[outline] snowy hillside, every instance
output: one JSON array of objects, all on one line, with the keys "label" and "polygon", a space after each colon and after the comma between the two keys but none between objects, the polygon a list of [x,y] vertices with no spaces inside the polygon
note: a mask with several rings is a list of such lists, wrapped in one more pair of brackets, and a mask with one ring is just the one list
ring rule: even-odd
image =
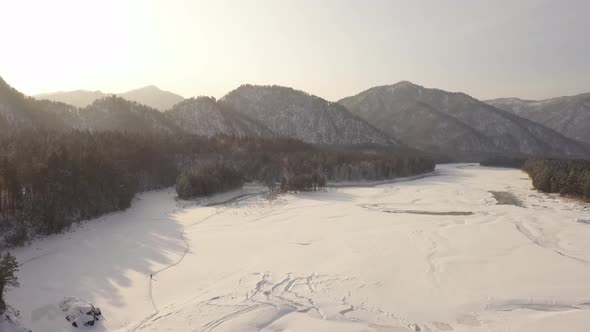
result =
[{"label": "snowy hillside", "polygon": [[0,77],[0,130],[6,132],[11,130],[43,128],[60,130],[70,128],[72,123],[78,118],[75,113],[76,108],[65,104],[45,100],[41,101],[26,97],[21,93],[9,85]]},{"label": "snowy hillside", "polygon": [[167,133],[171,134],[180,131],[178,127],[169,119],[163,113],[144,105],[129,101],[120,97],[112,96],[97,100],[87,107],[79,111],[79,125],[75,127],[87,130],[96,131],[126,131],[140,133]]},{"label": "snowy hillside", "polygon": [[11,87],[0,78],[0,130],[46,129],[64,131],[75,129],[94,131],[126,131],[140,133],[170,133],[180,131],[164,114],[150,107],[115,96],[109,96],[96,100],[84,108],[80,108],[59,102],[29,98]]},{"label": "snowy hillside", "polygon": [[[127,99],[137,100],[149,104],[146,100],[148,95],[157,99],[161,91],[154,87],[134,90],[132,94],[123,94],[119,97],[112,95],[96,99],[82,109],[62,103],[28,98],[1,81],[0,86],[0,128],[23,129],[53,129],[64,130],[77,129],[93,131],[125,131],[148,134],[161,133],[187,133],[208,136],[219,134],[239,136],[263,136],[267,137],[282,136],[298,139],[311,143],[344,145],[357,144],[373,144],[397,146],[398,142],[361,119],[354,116],[342,106],[302,92],[287,88],[273,87],[242,86],[228,94],[221,102],[205,97],[193,98],[179,102],[167,112],[159,112],[154,108]],[[55,97],[54,100],[66,100]]]},{"label": "snowy hillside", "polygon": [[309,143],[324,144],[339,144],[343,145],[354,144],[397,144],[395,140],[359,118],[353,115],[344,107],[298,90],[277,86],[264,86],[244,85],[222,97],[221,102],[230,106],[237,111],[262,124],[276,134],[301,140]]},{"label": "snowy hillside", "polygon": [[353,113],[394,136],[399,138],[410,146],[428,151],[459,156],[482,156],[493,154],[552,156],[582,156],[587,154],[587,148],[546,127],[493,107],[462,93],[453,93],[435,89],[430,89],[404,81],[390,86],[375,87],[338,102],[350,109]]},{"label": "snowy hillside", "polygon": [[21,324],[17,313],[13,309],[9,307],[4,313],[0,314],[0,331],[5,332],[32,332],[28,329],[24,328]]},{"label": "snowy hillside", "polygon": [[417,180],[362,187],[336,188],[318,192],[284,195],[270,201],[258,194],[260,187],[250,187],[195,203],[175,201],[173,191],[148,192],[139,196],[131,209],[86,223],[72,232],[36,241],[32,245],[13,251],[22,265],[18,274],[22,287],[9,291],[7,301],[21,311],[23,324],[34,331],[74,331],[55,308],[67,296],[77,297],[100,307],[104,317],[96,331],[428,331],[516,331],[523,332],[586,331],[590,323],[590,245],[590,227],[585,221],[590,213],[588,205],[532,191],[530,181],[521,171],[464,165],[439,166],[435,174]]},{"label": "snowy hillside", "polygon": [[525,100],[514,98],[503,98],[485,101],[489,104],[535,122],[539,123],[555,130],[570,138],[590,143],[590,93],[573,96],[561,97],[537,101]]},{"label": "snowy hillside", "polygon": [[269,129],[238,112],[218,102],[214,98],[206,97],[199,97],[195,99],[188,99],[176,105],[169,111],[165,113],[167,117],[173,121],[179,128],[188,133],[206,136],[213,136],[218,134],[222,134],[236,136],[271,136],[275,135]]}]

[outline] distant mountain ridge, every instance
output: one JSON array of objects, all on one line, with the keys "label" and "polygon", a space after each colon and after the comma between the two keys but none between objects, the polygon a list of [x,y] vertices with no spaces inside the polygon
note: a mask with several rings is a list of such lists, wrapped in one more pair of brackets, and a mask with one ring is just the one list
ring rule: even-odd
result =
[{"label": "distant mountain ridge", "polygon": [[82,108],[91,104],[96,100],[114,95],[116,95],[125,99],[143,104],[159,110],[164,111],[169,109],[176,104],[184,100],[184,97],[174,93],[157,88],[156,86],[151,85],[141,88],[132,90],[122,93],[116,94],[110,93],[106,93],[99,91],[77,90],[73,91],[63,91],[51,93],[46,93],[33,96],[38,99],[44,99],[61,102]]},{"label": "distant mountain ridge", "polygon": [[82,108],[92,104],[95,100],[106,97],[109,95],[100,91],[78,90],[72,91],[62,91],[50,93],[46,93],[34,95],[33,97],[40,100],[48,100],[65,103],[74,106]]},{"label": "distant mountain ridge", "polygon": [[69,130],[73,129],[95,131],[124,131],[142,133],[162,132],[169,133],[180,131],[178,127],[161,112],[147,106],[115,96],[107,96],[96,100],[91,104],[83,108],[79,108],[65,103],[46,100],[38,100],[24,95],[13,88],[0,78],[0,130],[4,131],[45,129],[56,130]]},{"label": "distant mountain ridge", "polygon": [[321,144],[355,145],[360,144],[401,145],[398,140],[386,134],[360,118],[354,115],[347,109],[339,104],[327,101],[319,97],[295,89],[278,86],[267,86],[243,85],[230,92],[220,100],[221,103],[256,121],[265,126],[275,134],[297,139],[310,143]]},{"label": "distant mountain ridge", "polygon": [[[0,78],[0,130],[5,131],[36,129],[106,131],[124,131],[144,134],[159,133],[186,133],[205,136],[223,135],[236,136],[287,137],[314,144],[327,145],[376,145],[393,148],[398,152],[408,148],[421,150],[456,160],[471,161],[491,156],[524,156],[586,158],[590,155],[589,147],[540,124],[482,102],[465,94],[425,88],[406,81],[391,85],[375,87],[335,103],[299,90],[278,86],[242,85],[219,100],[211,97],[200,97],[183,100],[164,113],[143,104],[112,95],[99,98],[86,107],[80,108],[64,103],[27,97],[11,87]],[[140,94],[158,89],[151,87],[142,90]]]},{"label": "distant mountain ridge", "polygon": [[502,98],[484,101],[493,106],[510,112],[553,129],[570,138],[590,143],[590,92],[578,95],[553,98],[542,100],[525,100],[517,98]]},{"label": "distant mountain ridge", "polygon": [[[210,97],[202,97],[186,99],[178,103],[166,112],[160,112],[151,107],[113,95],[99,98],[86,107],[80,108],[63,103],[29,98],[5,84],[1,92],[11,98],[0,98],[0,125],[4,122],[11,122],[6,128],[14,129],[23,128],[38,128],[63,130],[74,129],[94,131],[125,131],[141,133],[168,133],[181,132],[206,136],[222,135],[239,136],[288,137],[316,144],[348,145],[369,144],[398,146],[398,142],[361,119],[353,115],[342,106],[294,89],[281,87],[243,86],[231,92],[220,101]],[[11,101],[10,105],[2,105],[4,99]],[[260,100],[254,96],[263,96]]]},{"label": "distant mountain ridge", "polygon": [[37,100],[26,96],[10,86],[0,76],[0,131],[7,132],[13,130],[27,130],[41,128],[45,128],[61,130],[71,128],[71,124],[77,116],[77,108],[68,104],[46,100]]},{"label": "distant mountain ridge", "polygon": [[459,157],[475,158],[493,155],[567,156],[585,156],[589,152],[585,146],[541,125],[484,103],[463,93],[427,88],[405,81],[393,85],[376,87],[339,101],[355,114],[384,131],[400,139],[410,146],[434,153]]},{"label": "distant mountain ridge", "polygon": [[137,133],[159,133],[172,134],[182,131],[165,114],[151,107],[116,96],[110,96],[95,101],[90,105],[79,111],[79,124],[78,129],[94,131],[125,131]]},{"label": "distant mountain ridge", "polygon": [[184,100],[185,98],[177,94],[168,91],[162,90],[155,86],[152,85],[129,91],[117,95],[123,98],[140,103],[162,111],[168,110],[178,103]]}]

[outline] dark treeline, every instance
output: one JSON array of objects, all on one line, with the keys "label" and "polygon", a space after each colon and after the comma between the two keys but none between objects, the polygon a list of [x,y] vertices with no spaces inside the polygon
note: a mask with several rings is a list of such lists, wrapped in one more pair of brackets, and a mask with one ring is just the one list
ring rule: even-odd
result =
[{"label": "dark treeline", "polygon": [[523,170],[528,173],[532,180],[534,188],[549,193],[558,193],[563,196],[572,197],[590,200],[590,161],[584,160],[528,160],[524,165]]},{"label": "dark treeline", "polygon": [[174,159],[175,150],[171,140],[164,138],[155,139],[147,137],[117,133],[102,133],[92,134],[83,132],[61,133],[36,131],[9,135],[0,135],[0,234],[8,229],[13,229],[9,239],[14,245],[26,240],[26,232],[49,234],[59,232],[73,222],[98,216],[105,213],[125,209],[129,206],[134,195],[139,191],[173,185],[177,175]]},{"label": "dark treeline", "polygon": [[528,158],[522,157],[515,157],[499,156],[495,156],[497,157],[488,158],[481,161],[479,165],[485,166],[500,167],[513,168],[517,168],[521,169],[524,165]]},{"label": "dark treeline", "polygon": [[325,147],[317,147],[292,140],[257,140],[249,139],[240,143],[240,148],[219,155],[214,159],[198,156],[196,160],[190,161],[178,178],[176,189],[181,198],[207,195],[219,190],[209,190],[213,187],[223,189],[234,188],[240,185],[242,181],[259,181],[272,190],[283,191],[309,191],[325,187],[328,181],[381,180],[433,171],[434,163],[430,159],[407,154],[400,156],[378,150],[367,151],[340,147],[336,149]]},{"label": "dark treeline", "polygon": [[189,168],[184,170],[178,177],[176,183],[176,190],[179,197],[185,199],[194,197],[210,195],[217,192],[234,189],[242,186],[244,179],[243,175],[237,170],[221,163],[201,168]]},{"label": "dark treeline", "polygon": [[129,207],[135,194],[142,191],[176,185],[180,197],[206,195],[240,186],[245,181],[259,181],[274,189],[291,190],[312,190],[325,185],[326,181],[367,179],[374,180],[416,174],[432,170],[435,164],[427,158],[407,155],[397,157],[393,154],[341,149],[337,151],[316,147],[290,139],[239,138],[222,136],[207,138],[185,135],[146,135],[115,132],[84,132],[23,131],[13,134],[0,133],[0,244],[3,237],[11,246],[23,243],[30,234],[49,234],[59,232],[75,222]]}]

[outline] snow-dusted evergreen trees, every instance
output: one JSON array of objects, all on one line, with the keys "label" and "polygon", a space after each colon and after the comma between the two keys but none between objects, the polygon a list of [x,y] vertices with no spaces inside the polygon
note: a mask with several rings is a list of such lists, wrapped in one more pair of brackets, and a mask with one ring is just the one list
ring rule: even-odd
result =
[{"label": "snow-dusted evergreen trees", "polygon": [[434,167],[432,160],[414,155],[401,156],[386,150],[366,151],[358,148],[330,147],[319,147],[288,139],[277,139],[271,140],[256,138],[223,138],[225,149],[216,153],[209,153],[196,156],[191,160],[184,163],[182,172],[176,183],[177,192],[181,198],[205,195],[234,188],[242,184],[240,180],[261,182],[272,190],[289,191],[310,191],[325,187],[328,181],[380,180],[432,171]]},{"label": "snow-dusted evergreen trees", "polygon": [[18,271],[18,264],[14,256],[12,256],[8,251],[4,254],[0,254],[0,314],[4,313],[6,309],[6,304],[4,300],[4,292],[10,287],[18,287],[19,285],[16,274]]},{"label": "snow-dusted evergreen trees", "polygon": [[190,135],[140,134],[117,132],[95,132],[75,131],[67,133],[50,131],[23,131],[17,134],[0,133],[0,245],[19,245],[26,241],[27,235],[57,233],[69,227],[72,223],[129,207],[136,192],[177,185],[179,196],[184,198],[208,194],[237,187],[244,181],[260,181],[275,189],[282,182],[281,190],[312,190],[324,186],[327,181],[368,179],[375,180],[415,174],[433,170],[434,164],[430,159],[413,155],[401,156],[389,151],[364,151],[357,148],[316,147],[293,139],[219,136],[208,138]]},{"label": "snow-dusted evergreen trees", "polygon": [[559,193],[563,196],[573,197],[590,200],[590,161],[582,160],[530,160],[525,163],[523,170],[528,173],[531,178],[535,188],[544,192]]},{"label": "snow-dusted evergreen trees", "polygon": [[194,197],[210,195],[214,193],[241,187],[243,183],[243,175],[238,171],[231,167],[221,164],[211,166],[202,168],[190,168],[182,172],[178,177],[176,183],[176,190],[179,197],[184,199]]},{"label": "snow-dusted evergreen trees", "polygon": [[0,135],[0,247],[3,239],[8,240],[8,245],[19,245],[26,239],[26,233],[58,233],[74,222],[129,207],[135,192],[172,185],[178,175],[174,158],[175,150],[166,137],[151,137],[119,133],[104,133],[72,132],[68,134],[53,132],[24,132],[16,135]]}]

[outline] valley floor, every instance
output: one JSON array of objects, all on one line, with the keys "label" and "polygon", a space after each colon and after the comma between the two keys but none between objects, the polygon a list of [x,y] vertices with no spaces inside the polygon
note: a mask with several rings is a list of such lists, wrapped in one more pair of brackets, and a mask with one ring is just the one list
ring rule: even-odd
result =
[{"label": "valley floor", "polygon": [[490,168],[468,165],[441,165],[434,176],[376,186],[332,188],[325,191],[284,195],[270,201],[257,194],[261,188],[250,187],[197,203],[177,202],[171,189],[141,194],[131,209],[88,222],[69,233],[35,241],[32,245],[13,251],[22,265],[18,276],[22,286],[9,292],[7,301],[20,311],[23,324],[36,332],[72,331],[56,304],[65,296],[77,296],[100,307],[106,319],[94,331],[508,331],[588,331],[590,318],[590,206],[533,191],[527,175],[517,170]]}]

